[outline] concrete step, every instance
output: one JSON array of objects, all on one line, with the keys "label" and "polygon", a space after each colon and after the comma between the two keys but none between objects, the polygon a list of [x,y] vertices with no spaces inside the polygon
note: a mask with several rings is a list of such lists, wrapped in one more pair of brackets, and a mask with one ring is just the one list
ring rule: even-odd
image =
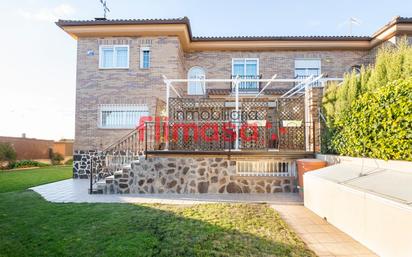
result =
[{"label": "concrete step", "polygon": [[113,184],[114,178],[115,180],[114,175],[110,175],[112,176],[109,176],[105,178],[105,183],[107,184],[111,184],[112,182]]},{"label": "concrete step", "polygon": [[111,180],[114,180],[114,175],[112,175],[107,177],[106,176],[105,181]]},{"label": "concrete step", "polygon": [[95,185],[96,185],[96,189],[99,190],[100,190],[104,189],[106,185],[106,181],[104,180],[99,180],[101,181],[97,181]]},{"label": "concrete step", "polygon": [[134,160],[136,161],[132,161],[130,165],[130,166],[132,169],[136,166],[140,165],[140,161],[138,160]]},{"label": "concrete step", "polygon": [[119,171],[115,171],[113,176],[115,177],[113,178],[121,178],[123,174],[123,170],[117,170]]}]

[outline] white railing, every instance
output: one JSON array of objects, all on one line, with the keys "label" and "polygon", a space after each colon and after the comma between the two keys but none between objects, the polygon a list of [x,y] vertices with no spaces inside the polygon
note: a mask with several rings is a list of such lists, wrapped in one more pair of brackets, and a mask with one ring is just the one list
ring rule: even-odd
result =
[{"label": "white railing", "polygon": [[293,160],[261,160],[257,161],[236,161],[236,171],[237,175],[244,176],[269,176],[292,177],[296,177],[296,162]]}]

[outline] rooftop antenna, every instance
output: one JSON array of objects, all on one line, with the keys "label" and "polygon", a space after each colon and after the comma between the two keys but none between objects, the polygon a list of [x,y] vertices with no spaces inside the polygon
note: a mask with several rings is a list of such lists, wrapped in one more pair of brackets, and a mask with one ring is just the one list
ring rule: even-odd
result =
[{"label": "rooftop antenna", "polygon": [[108,1],[104,0],[100,0],[101,3],[103,8],[104,15],[104,19],[106,19],[107,13],[108,12],[110,12],[110,10],[107,6],[106,2]]},{"label": "rooftop antenna", "polygon": [[354,25],[360,25],[361,23],[359,20],[353,17],[352,16],[349,20],[350,34],[351,37],[352,35],[353,24]]}]

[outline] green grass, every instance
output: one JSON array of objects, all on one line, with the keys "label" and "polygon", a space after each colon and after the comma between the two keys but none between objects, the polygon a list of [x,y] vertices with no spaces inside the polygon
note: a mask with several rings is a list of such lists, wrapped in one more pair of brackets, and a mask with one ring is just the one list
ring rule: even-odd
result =
[{"label": "green grass", "polygon": [[72,177],[72,166],[53,166],[51,167],[30,169],[14,170],[4,171],[0,171],[0,193],[14,191],[24,190],[30,187],[57,181],[70,178]]},{"label": "green grass", "polygon": [[[95,204],[63,204],[49,203],[32,191],[0,192],[0,256],[144,256],[305,256],[315,256],[287,226],[276,212],[267,205],[263,204],[211,204],[187,206],[167,205]],[[54,173],[48,169],[37,170],[41,176],[50,172],[53,180],[57,179]],[[25,171],[21,171],[23,175],[33,176]],[[7,180],[2,179],[0,186]],[[15,189],[21,190],[21,185]],[[32,185],[32,179],[28,184]]]}]

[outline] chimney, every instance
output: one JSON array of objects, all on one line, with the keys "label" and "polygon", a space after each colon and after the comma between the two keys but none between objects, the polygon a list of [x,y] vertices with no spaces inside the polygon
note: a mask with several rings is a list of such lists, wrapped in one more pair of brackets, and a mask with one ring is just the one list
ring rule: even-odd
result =
[{"label": "chimney", "polygon": [[21,135],[22,138],[26,138],[26,133],[22,133],[22,137]]}]

